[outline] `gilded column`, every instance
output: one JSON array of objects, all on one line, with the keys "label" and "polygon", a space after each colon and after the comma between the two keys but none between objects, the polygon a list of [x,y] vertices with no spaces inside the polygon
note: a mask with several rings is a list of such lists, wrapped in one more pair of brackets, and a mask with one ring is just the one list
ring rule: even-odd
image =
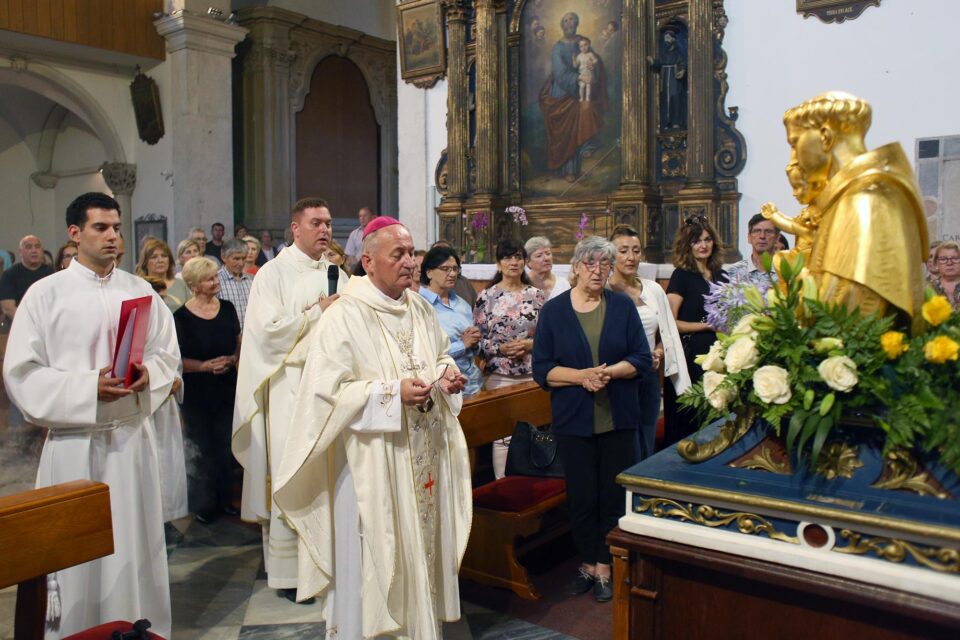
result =
[{"label": "gilded column", "polygon": [[688,149],[687,153],[688,179],[689,183],[700,183],[713,181],[714,175],[714,145],[712,120],[714,111],[713,42],[712,26],[713,22],[713,0],[689,0],[689,40],[688,83],[689,91],[688,114]]},{"label": "gilded column", "polygon": [[448,148],[447,171],[448,181],[447,198],[462,200],[466,196],[468,181],[468,129],[469,125],[468,104],[468,84],[466,76],[466,11],[462,0],[445,0],[447,23],[448,51]]},{"label": "gilded column", "polygon": [[498,62],[499,52],[496,20],[498,0],[476,0],[475,6],[477,27],[476,44],[476,144],[477,166],[477,194],[495,194],[498,190],[498,156],[497,119],[499,101],[498,72]]},{"label": "gilded column", "polygon": [[622,99],[622,122],[621,129],[622,151],[622,183],[626,185],[637,184],[648,176],[645,168],[648,163],[645,148],[647,110],[646,95],[648,74],[643,72],[645,59],[648,54],[641,27],[642,20],[639,14],[647,0],[624,0],[623,7],[622,33],[624,46],[622,62],[622,77],[625,81]]}]

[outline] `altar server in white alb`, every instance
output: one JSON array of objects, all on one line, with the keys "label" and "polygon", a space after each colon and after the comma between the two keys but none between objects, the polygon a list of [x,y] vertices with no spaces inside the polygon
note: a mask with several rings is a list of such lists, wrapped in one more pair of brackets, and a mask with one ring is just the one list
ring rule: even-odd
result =
[{"label": "altar server in white alb", "polygon": [[470,472],[465,439],[457,419],[466,380],[448,354],[449,341],[429,303],[410,289],[415,263],[411,234],[397,220],[380,216],[365,227],[361,263],[368,276],[352,278],[342,296],[325,313],[312,337],[280,471],[275,482],[275,501],[301,538],[298,598],[321,596],[328,631],[342,638],[394,637],[427,640],[441,637],[441,622],[460,618],[457,575],[468,538],[472,515]]},{"label": "altar server in white alb", "polygon": [[[297,583],[297,537],[272,506],[272,480],[279,465],[288,433],[294,395],[299,385],[305,359],[306,343],[304,338],[338,296],[329,289],[331,264],[324,256],[332,236],[330,211],[326,201],[308,197],[297,202],[290,213],[294,243],[260,268],[254,280],[248,299],[239,364],[232,443],[232,451],[244,469],[241,519],[262,524],[265,564],[269,588],[284,589],[288,599],[294,600]],[[337,269],[337,286],[344,287],[348,276]]]},{"label": "altar server in white alb", "polygon": [[[8,393],[30,422],[49,428],[38,469],[37,488],[85,478],[109,485],[115,554],[62,571],[48,579],[52,605],[48,611],[49,636],[67,635],[111,620],[149,618],[156,633],[169,638],[171,627],[170,595],[153,413],[168,397],[181,359],[172,318],[164,303],[144,280],[115,268],[120,227],[119,204],[102,193],[86,193],[69,205],[66,216],[69,238],[78,243],[78,254],[68,268],[36,283],[26,292],[12,326],[4,363],[4,377]],[[152,296],[144,355],[134,383],[127,389],[109,373],[116,346],[121,305],[124,300]],[[61,613],[57,620],[57,584]]]}]

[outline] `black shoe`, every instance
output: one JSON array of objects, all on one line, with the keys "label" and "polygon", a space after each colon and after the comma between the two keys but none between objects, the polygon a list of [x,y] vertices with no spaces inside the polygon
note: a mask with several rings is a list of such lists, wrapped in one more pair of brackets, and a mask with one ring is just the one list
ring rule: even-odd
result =
[{"label": "black shoe", "polygon": [[610,576],[599,576],[595,579],[595,583],[593,586],[593,590],[596,601],[601,603],[610,601],[613,596],[613,589]]},{"label": "black shoe", "polygon": [[229,505],[222,508],[223,513],[228,516],[235,517],[240,515],[239,511],[231,505]]},{"label": "black shoe", "polygon": [[178,545],[184,541],[184,536],[175,526],[168,522],[164,525],[166,545]]},{"label": "black shoe", "polygon": [[578,570],[578,574],[569,584],[567,590],[568,595],[576,596],[584,594],[594,587],[595,578],[589,574],[581,567]]},{"label": "black shoe", "polygon": [[211,524],[216,518],[216,514],[212,511],[203,511],[195,513],[195,520],[203,524]]},{"label": "black shoe", "polygon": [[298,602],[296,599],[297,588],[289,588],[287,589],[278,589],[280,595],[281,595],[291,602],[295,604],[310,605],[315,603],[315,597],[311,597],[303,601]]}]

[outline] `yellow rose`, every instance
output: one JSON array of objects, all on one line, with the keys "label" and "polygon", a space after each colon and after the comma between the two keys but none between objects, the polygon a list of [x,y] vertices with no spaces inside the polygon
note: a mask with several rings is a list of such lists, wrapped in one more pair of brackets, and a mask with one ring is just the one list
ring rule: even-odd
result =
[{"label": "yellow rose", "polygon": [[909,345],[905,344],[905,334],[897,331],[889,331],[880,336],[881,345],[887,356],[887,358],[892,360],[897,358],[909,349]]},{"label": "yellow rose", "polygon": [[[925,344],[924,349],[924,354],[927,360],[936,364],[942,364],[948,361],[956,361],[960,352],[960,344],[953,340],[945,336],[938,336]],[[927,313],[924,311],[925,317]]]},{"label": "yellow rose", "polygon": [[952,308],[945,296],[939,295],[934,296],[922,306],[922,316],[931,326],[938,326],[948,319],[952,313]]}]

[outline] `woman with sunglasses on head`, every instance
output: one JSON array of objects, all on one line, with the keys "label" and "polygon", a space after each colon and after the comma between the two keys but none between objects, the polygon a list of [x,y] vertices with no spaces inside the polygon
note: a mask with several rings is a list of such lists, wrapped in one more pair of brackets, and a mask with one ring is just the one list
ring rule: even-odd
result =
[{"label": "woman with sunglasses on head", "polygon": [[[685,219],[677,234],[673,249],[673,261],[675,268],[667,288],[667,296],[681,337],[691,384],[695,384],[703,376],[703,369],[693,361],[699,355],[707,353],[716,338],[716,334],[706,322],[704,298],[709,292],[710,284],[728,280],[722,268],[722,245],[716,232],[704,215],[695,215]],[[695,432],[699,426],[692,412],[680,408],[677,404],[677,394],[672,385],[664,385],[664,414],[665,420],[664,447],[673,444]]]},{"label": "woman with sunglasses on head", "polygon": [[436,312],[440,324],[450,341],[449,355],[453,358],[461,372],[468,380],[463,391],[464,396],[468,397],[479,392],[483,384],[483,377],[475,361],[477,346],[480,340],[480,331],[473,323],[473,315],[470,305],[456,294],[454,289],[461,270],[459,257],[452,248],[445,246],[434,246],[422,259],[419,293],[429,302]]},{"label": "woman with sunglasses on head", "polygon": [[[484,389],[494,389],[532,380],[531,354],[539,312],[545,301],[544,292],[532,285],[524,270],[527,256],[524,247],[514,240],[505,240],[498,243],[496,253],[498,271],[486,288],[478,294],[474,314],[474,322],[481,334],[479,345],[481,357],[486,361],[485,372],[488,376]],[[494,442],[493,451],[494,474],[498,479],[504,476],[509,438]]]}]

